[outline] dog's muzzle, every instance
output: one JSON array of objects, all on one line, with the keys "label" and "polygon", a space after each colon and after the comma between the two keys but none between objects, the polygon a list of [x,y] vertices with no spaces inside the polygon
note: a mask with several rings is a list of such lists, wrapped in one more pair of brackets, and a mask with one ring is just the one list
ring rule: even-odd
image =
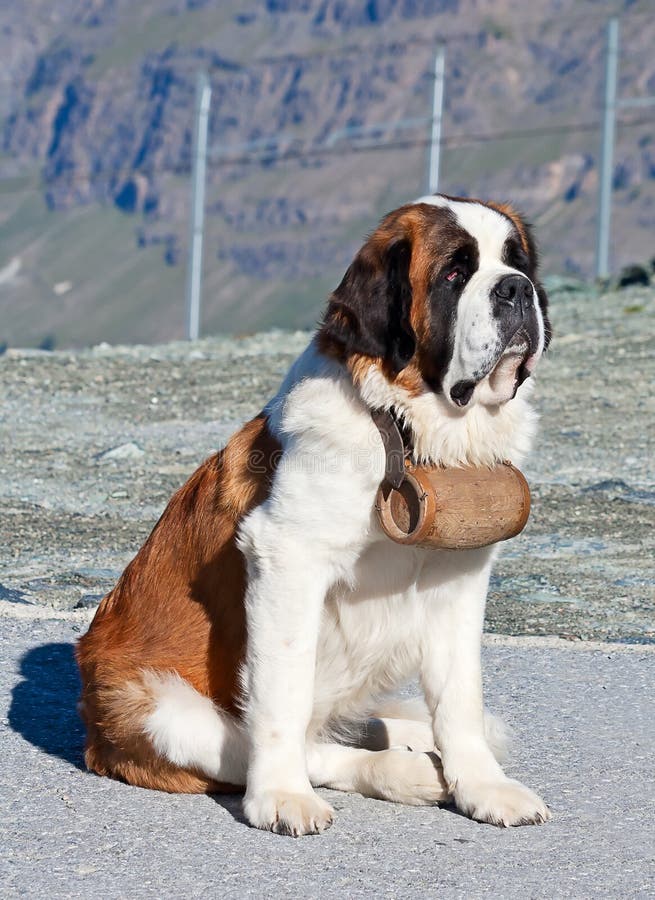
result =
[{"label": "dog's muzzle", "polygon": [[478,383],[490,374],[493,381],[495,371],[514,374],[514,395],[522,382],[530,375],[536,355],[539,351],[540,333],[535,301],[534,287],[528,278],[520,274],[510,274],[502,277],[490,291],[490,301],[492,305],[492,314],[497,323],[497,342],[493,351],[471,378],[457,381],[450,390],[450,398],[457,406],[464,407],[468,404]]}]

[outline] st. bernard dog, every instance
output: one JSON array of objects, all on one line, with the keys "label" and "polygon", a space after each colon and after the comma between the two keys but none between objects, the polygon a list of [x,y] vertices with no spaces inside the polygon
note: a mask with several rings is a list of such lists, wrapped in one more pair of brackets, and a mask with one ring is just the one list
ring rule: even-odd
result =
[{"label": "st. bernard dog", "polygon": [[[322,786],[408,804],[450,803],[475,820],[507,826],[543,822],[551,816],[543,800],[500,768],[500,732],[483,708],[480,649],[485,601],[495,548],[451,551],[415,548],[394,543],[379,529],[373,501],[385,473],[385,451],[370,411],[389,410],[409,436],[414,460],[441,464],[487,466],[506,460],[521,464],[535,428],[528,378],[548,343],[547,298],[537,276],[537,255],[529,228],[510,206],[439,196],[424,197],[387,215],[362,247],[331,297],[316,336],[291,368],[276,396],[176,493],[143,547],[103,602],[76,651],[84,685],[80,707],[87,729],[85,761],[90,770],[137,785],[174,792],[221,792],[245,789],[244,812],[251,825],[294,836],[324,831],[333,821],[333,809],[313,788]],[[392,701],[393,690],[418,676],[425,704]]]}]

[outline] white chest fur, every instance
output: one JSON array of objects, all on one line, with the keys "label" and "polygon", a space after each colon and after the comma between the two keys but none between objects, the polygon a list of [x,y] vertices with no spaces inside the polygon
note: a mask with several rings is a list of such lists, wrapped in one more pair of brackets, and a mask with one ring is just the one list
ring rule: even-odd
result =
[{"label": "white chest fur", "polygon": [[[427,633],[445,627],[441,607],[451,602],[474,581],[477,593],[485,590],[494,550],[439,552],[396,545],[380,532],[373,509],[375,493],[385,471],[382,442],[366,405],[343,368],[319,355],[312,344],[291,369],[278,395],[267,407],[271,429],[284,447],[283,470],[277,478],[267,510],[304,544],[310,570],[316,553],[329,567],[316,654],[316,672],[312,728],[320,728],[329,718],[358,715],[374,695],[392,688],[417,672]],[[457,416],[433,395],[413,398],[389,384],[377,370],[372,370],[362,389],[368,405],[394,406],[404,412],[413,430],[419,457],[456,464],[465,461],[479,464],[506,457],[520,462],[532,435],[534,418],[524,396],[493,415],[481,407]]]}]

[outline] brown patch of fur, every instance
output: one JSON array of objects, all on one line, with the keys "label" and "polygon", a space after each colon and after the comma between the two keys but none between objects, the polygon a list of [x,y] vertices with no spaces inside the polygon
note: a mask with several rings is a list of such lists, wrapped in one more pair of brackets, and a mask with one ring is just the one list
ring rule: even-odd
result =
[{"label": "brown patch of fur", "polygon": [[521,217],[510,203],[506,203],[488,202],[486,205],[499,212],[507,218],[511,220],[519,236],[523,250],[529,256],[531,256],[529,240],[524,223]]},{"label": "brown patch of fur", "polygon": [[390,375],[385,370],[384,361],[379,358],[374,358],[359,354],[353,354],[346,363],[355,385],[361,385],[371,367],[374,366],[381,370],[386,377],[405,390],[412,396],[418,396],[425,391],[425,385],[420,372],[412,360],[398,375]]},{"label": "brown patch of fur", "polygon": [[147,541],[99,607],[88,633],[79,641],[76,652],[83,683],[80,711],[87,727],[86,760],[89,769],[136,784],[168,791],[205,792],[228,789],[195,772],[187,772],[158,757],[142,731],[143,719],[153,707],[140,675],[143,670],[174,671],[227,712],[239,716],[239,670],[245,650],[246,630],[244,603],[246,584],[245,560],[236,544],[236,529],[243,516],[266,499],[282,448],[268,431],[265,417],[261,415],[243,427],[220,452],[209,458],[174,496]]},{"label": "brown patch of fur", "polygon": [[426,386],[418,366],[412,361],[394,378],[394,382],[408,393],[412,397],[417,397],[426,391]]},{"label": "brown patch of fur", "polygon": [[361,354],[353,354],[347,361],[347,366],[351,374],[353,381],[357,386],[361,384],[370,368],[373,365],[379,368],[382,364],[381,358],[374,358]]},{"label": "brown patch of fur", "polygon": [[403,220],[410,223],[410,232],[412,236],[412,255],[409,276],[412,289],[411,323],[416,337],[416,352],[410,363],[396,378],[396,382],[415,396],[426,390],[426,384],[434,386],[439,381],[434,371],[436,360],[434,355],[433,338],[433,314],[430,298],[430,286],[436,275],[470,237],[458,224],[452,212],[446,207],[433,206],[428,204],[418,204],[408,208]]},{"label": "brown patch of fur", "polygon": [[[412,289],[412,301],[410,319],[416,338],[419,357],[421,347],[429,343],[431,326],[431,313],[428,298],[428,287],[432,271],[440,266],[451,251],[446,228],[440,230],[440,246],[434,246],[434,237],[423,233],[425,229],[425,214],[418,220],[414,211],[412,226],[412,256],[409,276]],[[436,207],[429,207],[429,225],[434,225],[435,214],[443,216],[443,211]],[[417,366],[415,371],[420,374]]]},{"label": "brown patch of fur", "polygon": [[[422,371],[422,347],[429,347],[431,330],[431,314],[428,289],[433,272],[437,271],[461,244],[463,232],[453,219],[452,214],[447,208],[437,207],[426,204],[413,204],[401,208],[388,215],[370,237],[366,246],[368,260],[379,260],[378,275],[382,269],[385,250],[395,241],[408,238],[412,249],[409,276],[412,292],[410,323],[416,337],[417,351],[413,359],[398,373],[389,372],[384,359],[354,353],[344,361],[341,346],[334,347],[319,334],[319,349],[325,354],[337,358],[346,363],[356,384],[361,382],[371,365],[377,366],[389,380],[397,384],[414,397],[424,392],[426,387]],[[438,222],[441,227],[435,231]]]}]

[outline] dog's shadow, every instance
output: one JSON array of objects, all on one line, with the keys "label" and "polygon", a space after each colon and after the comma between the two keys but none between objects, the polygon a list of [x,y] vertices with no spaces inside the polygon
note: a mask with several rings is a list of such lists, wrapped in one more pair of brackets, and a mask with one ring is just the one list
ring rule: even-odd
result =
[{"label": "dog's shadow", "polygon": [[53,643],[36,647],[25,653],[20,662],[20,673],[22,678],[13,689],[8,717],[10,726],[30,743],[50,755],[64,760],[80,769],[84,768],[82,748],[84,739],[83,727],[76,710],[76,705],[80,690],[80,682],[72,643]]},{"label": "dog's shadow", "polygon": [[[81,688],[78,669],[75,659],[73,643],[52,643],[33,648],[24,654],[20,661],[20,674],[22,678],[13,689],[8,718],[10,727],[31,744],[49,755],[63,760],[81,770],[86,771],[83,758],[84,726],[76,710]],[[242,808],[242,798],[240,794],[230,795],[212,795],[212,799],[226,810],[237,822],[245,823]]]}]

